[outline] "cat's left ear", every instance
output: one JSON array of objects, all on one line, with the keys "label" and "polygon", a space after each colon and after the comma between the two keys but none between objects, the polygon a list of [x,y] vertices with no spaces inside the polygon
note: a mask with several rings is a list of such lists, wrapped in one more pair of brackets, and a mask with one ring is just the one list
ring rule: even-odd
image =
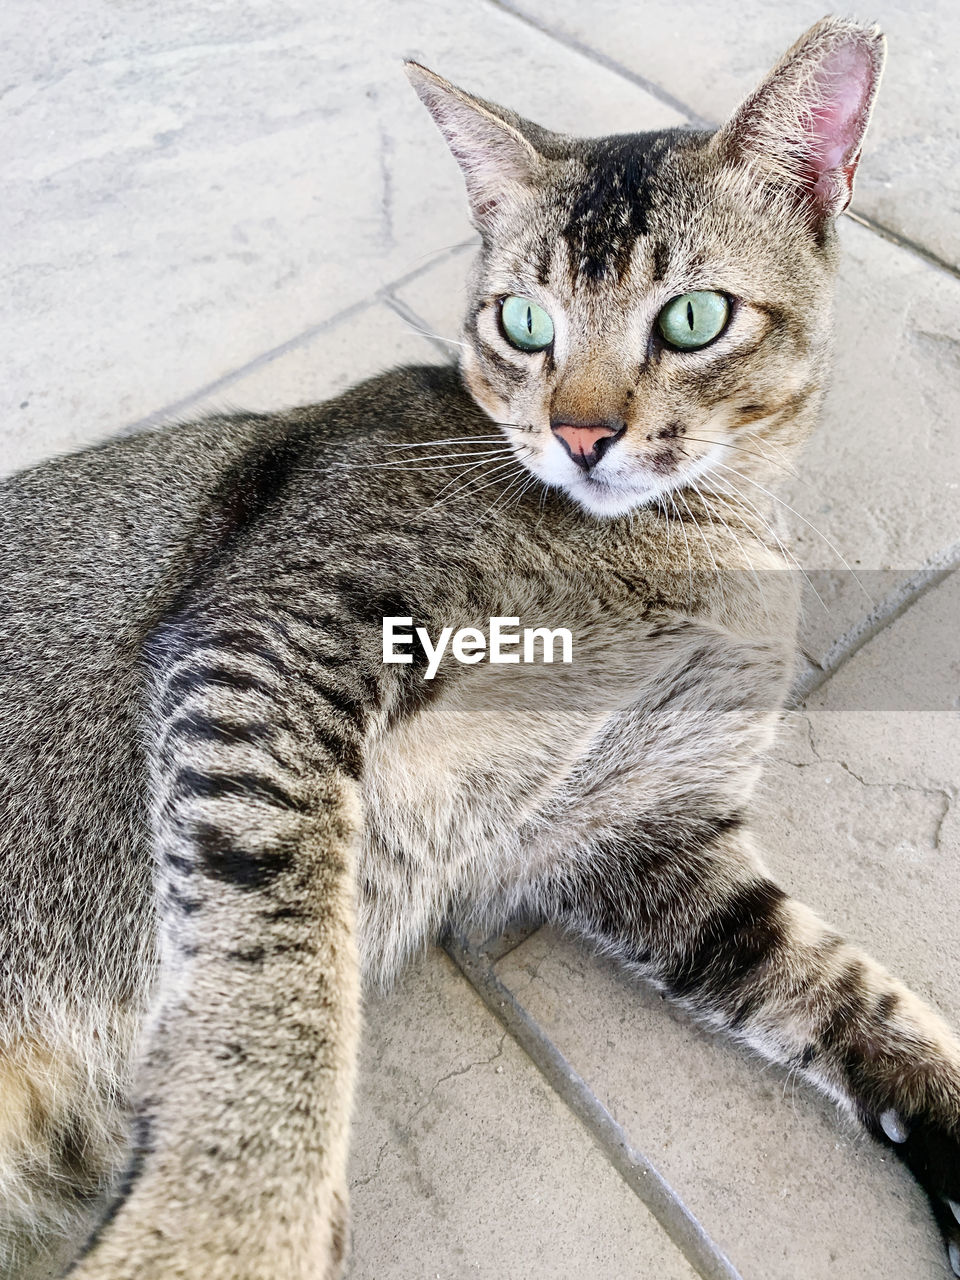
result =
[{"label": "cat's left ear", "polygon": [[535,188],[547,162],[531,140],[534,136],[549,137],[546,131],[522,119],[514,113],[467,93],[416,62],[407,61],[404,65],[407,76],[444,136],[463,173],[474,223],[482,232],[504,204],[518,199]]},{"label": "cat's left ear", "polygon": [[714,138],[711,145],[724,160],[747,165],[762,181],[785,185],[797,192],[815,227],[842,214],[851,200],[856,169],[885,60],[885,41],[880,29],[837,18],[826,18],[815,24],[787,53]]}]

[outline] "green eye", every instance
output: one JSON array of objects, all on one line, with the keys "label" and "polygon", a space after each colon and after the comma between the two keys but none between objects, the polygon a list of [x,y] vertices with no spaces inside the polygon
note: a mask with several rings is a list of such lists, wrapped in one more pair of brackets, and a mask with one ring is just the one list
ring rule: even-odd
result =
[{"label": "green eye", "polygon": [[536,303],[528,299],[517,296],[510,296],[503,300],[501,307],[501,317],[503,330],[508,340],[519,349],[531,352],[539,351],[550,345],[554,336],[553,322],[547,312]]},{"label": "green eye", "polygon": [[729,315],[729,303],[723,294],[713,291],[695,291],[678,296],[667,303],[658,316],[657,325],[660,333],[666,342],[679,349],[689,350],[702,347],[718,336],[726,325]]}]

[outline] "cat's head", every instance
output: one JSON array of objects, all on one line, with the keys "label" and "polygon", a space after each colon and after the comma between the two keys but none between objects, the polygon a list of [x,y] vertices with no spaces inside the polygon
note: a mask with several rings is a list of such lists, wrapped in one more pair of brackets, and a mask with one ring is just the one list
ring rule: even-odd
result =
[{"label": "cat's head", "polygon": [[671,130],[582,140],[555,134],[457,88],[414,62],[407,65],[411,80],[445,136],[464,174],[473,220],[482,238],[464,330],[463,377],[475,400],[499,423],[529,470],[597,515],[617,515],[693,484],[739,487],[732,473],[771,474],[779,448],[796,444],[809,431],[824,375],[835,252],[834,221],[846,208],[884,57],[884,39],[876,29],[826,18],[804,35],[720,131]]}]

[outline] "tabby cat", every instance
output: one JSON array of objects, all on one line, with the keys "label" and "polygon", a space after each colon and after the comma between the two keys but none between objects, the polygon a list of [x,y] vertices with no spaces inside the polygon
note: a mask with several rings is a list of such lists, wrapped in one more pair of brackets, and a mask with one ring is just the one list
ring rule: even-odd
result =
[{"label": "tabby cat", "polygon": [[[960,1268],[960,1043],[924,1003],[769,879],[750,835],[749,800],[793,672],[795,597],[771,521],[769,489],[814,422],[825,365],[838,216],[846,207],[884,56],[877,30],[827,18],[808,31],[719,132],[672,130],[578,141],[549,132],[409,64],[409,76],[461,164],[481,247],[472,280],[461,368],[399,368],[326,403],[280,414],[219,417],[117,440],[15,475],[1,491],[5,697],[2,703],[0,1166],[3,1275],[68,1274],[75,1280],[320,1280],[341,1275],[347,1241],[346,1160],[362,983],[385,980],[448,919],[503,922],[518,911],[574,928],[620,956],[693,1013],[821,1088],[904,1160],[928,1193],[956,1275]],[[499,662],[448,651],[429,680],[425,644],[411,640],[407,662],[384,662],[383,619],[435,638],[445,627],[487,629],[492,618],[572,631],[574,662]]]}]

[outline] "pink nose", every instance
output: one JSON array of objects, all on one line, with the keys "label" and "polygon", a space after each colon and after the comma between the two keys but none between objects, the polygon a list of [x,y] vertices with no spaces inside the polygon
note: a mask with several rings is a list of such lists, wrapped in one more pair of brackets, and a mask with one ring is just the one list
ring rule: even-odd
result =
[{"label": "pink nose", "polygon": [[612,442],[622,434],[623,428],[618,429],[605,424],[575,425],[559,423],[552,425],[552,430],[575,463],[586,471],[595,465]]}]

